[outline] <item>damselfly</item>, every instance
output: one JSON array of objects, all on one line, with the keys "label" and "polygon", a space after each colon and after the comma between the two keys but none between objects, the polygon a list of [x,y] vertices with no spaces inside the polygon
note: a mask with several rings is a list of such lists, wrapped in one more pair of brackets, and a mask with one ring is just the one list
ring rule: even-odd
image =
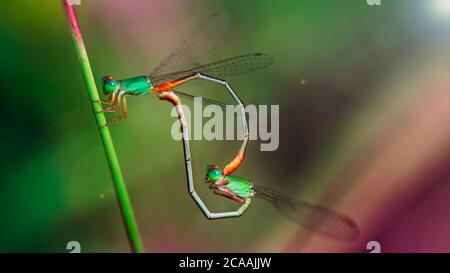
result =
[{"label": "damselfly", "polygon": [[[122,80],[115,80],[109,75],[103,77],[102,82],[103,91],[104,95],[109,96],[107,100],[99,101],[109,107],[102,110],[105,112],[117,112],[122,114],[109,120],[106,124],[106,126],[124,119],[128,118],[128,113],[126,96],[141,96],[150,93],[159,93],[163,91],[170,91],[181,95],[192,100],[193,96],[173,89],[179,86],[193,80],[199,79],[216,82],[218,78],[238,75],[255,71],[266,67],[272,64],[273,60],[270,56],[260,53],[255,53],[247,54],[201,65],[196,63],[196,59],[202,54],[213,46],[226,30],[227,22],[226,17],[221,14],[217,13],[208,17],[196,28],[180,42],[173,52],[148,75],[134,77]],[[227,82],[225,82],[228,91],[238,104],[237,96]],[[203,100],[208,103],[208,98]]]}]

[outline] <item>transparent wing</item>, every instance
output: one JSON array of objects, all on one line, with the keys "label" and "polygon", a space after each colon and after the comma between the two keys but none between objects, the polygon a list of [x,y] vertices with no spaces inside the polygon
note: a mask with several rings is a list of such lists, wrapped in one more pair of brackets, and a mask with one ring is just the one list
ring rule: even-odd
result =
[{"label": "transparent wing", "polygon": [[[226,108],[227,104],[223,102],[202,97],[202,103],[206,105],[217,105],[221,107],[222,109],[226,110]],[[200,97],[189,94],[179,91],[172,89],[170,90],[172,91],[180,97],[188,99],[192,101],[194,101],[194,98],[198,97],[199,99]]]},{"label": "transparent wing", "polygon": [[339,240],[352,241],[356,240],[359,236],[359,229],[356,223],[351,218],[321,206],[294,199],[286,195],[269,188],[254,185],[255,195],[256,196],[269,202],[280,212],[292,220],[311,230],[319,232],[325,235]]},{"label": "transparent wing", "polygon": [[154,69],[150,74],[150,78],[172,71],[183,70],[193,66],[195,66],[197,58],[202,54],[214,46],[227,30],[228,26],[228,20],[223,14],[215,13],[207,17],[203,22],[202,22],[190,33],[184,37],[170,55],[157,66]]},{"label": "transparent wing", "polygon": [[269,66],[273,63],[273,59],[271,56],[261,53],[254,53],[230,58],[207,64],[198,66],[184,70],[163,74],[156,76],[149,76],[153,84],[157,84],[182,78],[198,73],[206,74],[207,75],[220,78],[222,77],[238,75],[251,72],[265,68]]}]

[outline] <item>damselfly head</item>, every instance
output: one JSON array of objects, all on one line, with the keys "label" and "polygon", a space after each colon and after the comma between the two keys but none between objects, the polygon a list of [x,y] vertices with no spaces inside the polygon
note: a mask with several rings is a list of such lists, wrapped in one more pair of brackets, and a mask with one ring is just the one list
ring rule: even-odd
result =
[{"label": "damselfly head", "polygon": [[108,95],[113,92],[117,91],[119,89],[119,85],[117,81],[112,78],[113,77],[109,75],[102,77],[102,86],[104,95]]},{"label": "damselfly head", "polygon": [[206,168],[205,182],[208,183],[215,182],[222,177],[222,173],[218,166],[214,164],[208,164]]}]

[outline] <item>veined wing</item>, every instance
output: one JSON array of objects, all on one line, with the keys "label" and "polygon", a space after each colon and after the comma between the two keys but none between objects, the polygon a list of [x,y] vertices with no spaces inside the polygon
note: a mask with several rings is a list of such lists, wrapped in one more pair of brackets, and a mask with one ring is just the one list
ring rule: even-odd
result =
[{"label": "veined wing", "polygon": [[156,76],[149,76],[153,84],[157,84],[182,78],[199,73],[205,74],[214,77],[222,77],[233,76],[251,72],[265,68],[269,66],[273,63],[273,59],[271,56],[261,53],[251,53],[253,54],[248,54],[230,58],[207,64],[198,66],[188,69],[164,74]]},{"label": "veined wing", "polygon": [[315,204],[311,204],[300,200],[294,199],[284,194],[269,188],[254,185],[255,195],[260,198],[270,202],[278,211],[299,224],[311,230],[319,232],[332,238],[348,241],[355,241],[359,236],[359,229],[356,223],[349,217],[333,211],[324,207]]},{"label": "veined wing", "polygon": [[203,22],[202,22],[190,33],[184,37],[170,55],[165,58],[150,74],[150,78],[173,71],[184,70],[196,65],[196,59],[205,52],[213,47],[226,31],[228,27],[228,20],[223,14],[215,13],[207,17]]}]

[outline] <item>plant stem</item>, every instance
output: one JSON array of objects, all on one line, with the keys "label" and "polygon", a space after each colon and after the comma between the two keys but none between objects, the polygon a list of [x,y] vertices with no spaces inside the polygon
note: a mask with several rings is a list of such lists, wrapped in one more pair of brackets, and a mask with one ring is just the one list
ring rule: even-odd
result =
[{"label": "plant stem", "polygon": [[102,111],[102,107],[99,101],[99,97],[97,89],[80,29],[74,8],[67,0],[63,0],[64,7],[71,27],[72,36],[74,44],[80,63],[89,96],[94,112],[95,117],[100,134],[112,178],[122,217],[131,247],[134,252],[140,253],[144,251],[143,244],[141,240],[138,228],[122,174],[108,127],[104,125],[107,123],[105,116]]}]

